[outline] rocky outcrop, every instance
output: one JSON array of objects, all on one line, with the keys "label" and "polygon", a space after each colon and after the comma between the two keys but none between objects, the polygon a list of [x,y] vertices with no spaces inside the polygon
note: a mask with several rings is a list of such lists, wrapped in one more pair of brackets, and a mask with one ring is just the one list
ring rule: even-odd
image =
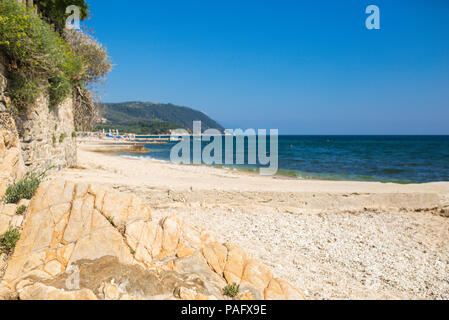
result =
[{"label": "rocky outcrop", "polygon": [[168,217],[158,222],[152,220],[150,210],[141,200],[132,195],[115,193],[101,186],[78,184],[59,180],[43,183],[30,204],[21,237],[8,264],[0,290],[0,294],[7,298],[16,297],[23,299],[109,299],[113,300],[154,299],[227,299],[223,294],[223,288],[230,284],[240,284],[240,292],[236,299],[303,299],[303,295],[286,282],[275,278],[270,270],[262,264],[249,258],[242,249],[231,243],[221,244],[215,241],[211,235],[182,223],[177,217]]},{"label": "rocky outcrop", "polygon": [[20,142],[15,123],[12,117],[7,112],[7,105],[10,101],[6,94],[7,82],[5,69],[2,56],[0,54],[0,200],[2,199],[6,190],[7,186],[23,176],[25,170],[21,150]]},{"label": "rocky outcrop", "polygon": [[2,199],[9,184],[13,183],[22,178],[25,172],[25,169],[20,147],[20,142],[13,119],[7,112],[0,112],[0,200]]},{"label": "rocky outcrop", "polygon": [[[24,214],[17,214],[17,209],[22,206],[28,207],[29,200],[22,200],[17,204],[4,204],[0,203],[0,236],[7,232],[10,227],[15,228],[19,228],[22,226],[24,219]],[[1,271],[0,274],[1,276]]]},{"label": "rocky outcrop", "polygon": [[9,104],[10,100],[6,93],[7,83],[6,72],[4,64],[3,58],[0,54],[0,112],[5,112],[6,110],[7,105]]},{"label": "rocky outcrop", "polygon": [[[25,168],[21,154],[19,138],[18,138],[15,126],[14,121],[8,113],[0,111],[0,236],[7,232],[10,226],[21,226],[23,220],[23,216],[17,215],[17,205],[13,204],[2,204],[1,202],[9,185],[15,183],[25,175]],[[6,267],[6,254],[0,253],[0,279],[3,274]]]}]

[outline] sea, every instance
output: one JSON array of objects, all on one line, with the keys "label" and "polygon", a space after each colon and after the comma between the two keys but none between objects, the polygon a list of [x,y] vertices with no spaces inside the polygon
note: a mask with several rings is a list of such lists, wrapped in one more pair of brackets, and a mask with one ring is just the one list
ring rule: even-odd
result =
[{"label": "sea", "polygon": [[[286,135],[278,137],[278,175],[296,179],[336,180],[390,182],[404,184],[449,181],[449,136],[308,136]],[[179,142],[170,142],[165,145],[146,145],[149,153],[137,155],[138,157],[149,158],[162,161],[170,161],[170,155],[172,148]],[[213,165],[217,167],[224,167],[228,169],[255,172],[259,171],[260,164],[248,164],[247,158],[244,165]],[[248,141],[245,141],[245,155],[248,148]],[[130,157],[137,157],[133,154],[121,154]],[[209,142],[202,142],[203,149]],[[223,160],[224,156],[225,145],[223,140]]]}]

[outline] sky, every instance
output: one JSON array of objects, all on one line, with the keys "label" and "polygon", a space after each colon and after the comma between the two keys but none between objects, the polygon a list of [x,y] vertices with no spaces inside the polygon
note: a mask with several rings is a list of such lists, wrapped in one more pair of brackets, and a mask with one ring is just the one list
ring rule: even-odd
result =
[{"label": "sky", "polygon": [[[103,102],[137,101],[171,103],[190,107],[202,111],[227,128],[279,129],[281,134],[339,135],[364,134],[449,134],[449,0],[400,0],[294,1],[210,0],[204,1],[134,0],[132,5],[122,1],[88,0],[92,16],[84,24],[93,30],[96,38],[108,48],[114,67],[107,80],[98,90]],[[368,30],[364,24],[369,15],[365,13],[366,7],[373,4],[380,8],[380,30]]]}]

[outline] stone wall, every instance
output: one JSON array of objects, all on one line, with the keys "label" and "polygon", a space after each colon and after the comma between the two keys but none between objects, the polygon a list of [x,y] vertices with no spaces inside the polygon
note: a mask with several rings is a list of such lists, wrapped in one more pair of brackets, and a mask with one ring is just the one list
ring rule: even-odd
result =
[{"label": "stone wall", "polygon": [[[41,95],[33,105],[29,107],[27,112],[19,116],[14,116],[15,124],[20,139],[23,159],[28,171],[42,172],[50,168],[59,169],[72,166],[76,164],[76,143],[75,138],[71,136],[75,132],[72,107],[72,99],[68,98],[60,106],[50,106],[48,95]],[[7,80],[7,75],[2,58],[0,57],[0,112],[6,112],[10,101],[6,94]]]},{"label": "stone wall", "polygon": [[28,109],[27,113],[15,118],[17,128],[21,142],[23,158],[28,170],[41,172],[51,168],[59,169],[72,166],[76,164],[76,143],[75,138],[71,136],[75,130],[74,125],[72,107],[72,101],[71,97],[58,106],[51,109],[48,97],[43,95]]}]

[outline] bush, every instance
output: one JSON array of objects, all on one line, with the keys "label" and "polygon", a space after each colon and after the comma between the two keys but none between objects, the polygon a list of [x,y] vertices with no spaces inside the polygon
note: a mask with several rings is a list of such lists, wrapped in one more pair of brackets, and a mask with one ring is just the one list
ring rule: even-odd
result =
[{"label": "bush", "polygon": [[19,111],[25,110],[44,90],[48,90],[52,105],[58,105],[71,94],[73,83],[79,80],[83,68],[81,59],[74,55],[69,46],[59,34],[30,9],[11,0],[1,0],[0,5],[0,48],[6,55],[8,59],[8,70],[11,75],[8,90],[14,106]]},{"label": "bush", "polygon": [[59,142],[60,144],[63,143],[64,139],[65,141],[66,135],[64,132],[63,134],[61,134],[59,138]]},{"label": "bush", "polygon": [[32,173],[31,174],[27,174],[24,178],[15,184],[8,187],[5,194],[5,203],[18,203],[21,199],[26,199],[30,200],[34,195],[39,186],[41,181],[42,175],[38,176]]},{"label": "bush", "polygon": [[90,35],[82,31],[69,29],[71,30],[65,30],[64,37],[70,46],[73,53],[83,61],[83,68],[82,80],[89,83],[101,81],[112,69],[112,64],[106,48]]},{"label": "bush", "polygon": [[226,296],[231,297],[229,298],[234,298],[238,295],[240,290],[240,286],[235,283],[234,284],[226,286],[223,290],[223,295]]},{"label": "bush", "polygon": [[99,82],[105,79],[106,75],[112,70],[112,63],[105,47],[99,43],[96,39],[84,32],[76,30],[65,30],[64,37],[69,44],[74,54],[82,60],[83,64],[83,71],[81,75],[81,84],[74,89],[74,106],[75,128],[80,131],[88,131],[92,129],[98,117],[98,105],[95,103],[93,95],[87,89],[87,85]]},{"label": "bush", "polygon": [[19,229],[15,228],[10,228],[5,234],[0,237],[0,253],[2,253],[11,254],[13,251],[20,237]]},{"label": "bush", "polygon": [[21,215],[24,214],[27,209],[28,208],[24,205],[23,205],[19,207],[18,206],[16,213],[17,215]]}]

